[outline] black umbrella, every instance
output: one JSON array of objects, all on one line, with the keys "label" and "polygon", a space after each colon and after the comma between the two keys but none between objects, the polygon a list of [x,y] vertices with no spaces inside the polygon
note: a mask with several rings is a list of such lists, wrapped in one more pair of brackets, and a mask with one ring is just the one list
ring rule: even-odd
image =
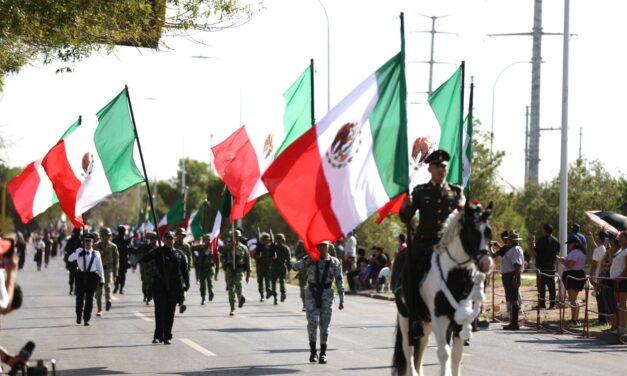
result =
[{"label": "black umbrella", "polygon": [[[592,216],[596,217],[601,221],[607,224],[615,229],[619,231],[626,230],[627,228],[627,216],[613,212],[607,211],[599,211],[597,212],[586,212],[589,218],[593,219]],[[594,220],[600,225],[599,221]]]}]

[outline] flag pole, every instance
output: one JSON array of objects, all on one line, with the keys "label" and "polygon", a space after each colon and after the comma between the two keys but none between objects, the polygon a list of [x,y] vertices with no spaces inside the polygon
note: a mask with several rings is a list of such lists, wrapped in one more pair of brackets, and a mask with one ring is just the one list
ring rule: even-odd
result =
[{"label": "flag pole", "polygon": [[[405,50],[404,27],[404,14],[402,11],[400,14],[400,27],[401,49],[401,66],[402,74],[404,74],[404,66]],[[411,251],[412,245],[412,221],[410,217],[406,223],[405,222],[407,235],[406,234],[407,250]],[[412,265],[411,260],[411,252],[409,252],[408,255],[408,261],[410,265]],[[402,106],[401,107],[401,120],[405,117]],[[409,185],[408,187],[408,197],[411,197],[411,192],[409,192]],[[406,90],[406,86],[405,88],[401,88],[401,96],[403,90]]]},{"label": "flag pole", "polygon": [[[231,224],[231,240],[233,244],[232,245],[232,268],[234,272],[235,270],[235,249],[237,245],[235,241],[234,242],[235,232],[235,222],[230,220]],[[231,203],[231,209],[233,205],[233,198],[232,196],[230,197]],[[226,184],[224,189],[229,189],[227,188],[226,188]]]},{"label": "flag pole", "polygon": [[[474,78],[475,77],[471,76],[470,92],[469,97],[469,104],[467,118],[468,121],[466,133],[469,139],[469,145],[467,150],[470,152],[468,159],[470,171],[468,176],[468,180],[466,186],[466,197],[470,198],[471,189],[472,163],[472,139],[473,117],[473,112],[474,90]],[[462,184],[463,182],[463,174],[462,176]]]},{"label": "flag pole", "polygon": [[461,61],[461,100],[460,107],[461,105],[460,115],[459,140],[458,144],[459,166],[459,171],[462,185],[463,187],[463,135],[464,115],[463,117],[464,109],[464,100],[465,78],[465,61]]},{"label": "flag pole", "polygon": [[312,57],[310,60],[310,71],[311,93],[311,124],[312,126],[316,123],[315,116],[315,106],[314,85],[314,60]]},{"label": "flag pole", "polygon": [[[135,137],[137,144],[140,157],[146,185],[151,208],[151,211],[155,225],[156,227],[158,223],[156,216],[155,208],[152,195],[150,186],[147,177],[147,173],[144,160],[143,154],[137,129],[129,91],[127,85],[125,85],[125,90],[126,94],[134,130]],[[161,235],[157,229],[158,243],[160,247],[162,244],[161,239]]]}]

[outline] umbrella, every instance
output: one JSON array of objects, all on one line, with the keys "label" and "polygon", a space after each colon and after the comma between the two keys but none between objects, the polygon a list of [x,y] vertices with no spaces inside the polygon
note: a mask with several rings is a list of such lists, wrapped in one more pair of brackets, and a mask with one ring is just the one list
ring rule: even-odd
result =
[{"label": "umbrella", "polygon": [[627,217],[623,215],[614,212],[604,211],[586,211],[585,215],[595,223],[600,226],[605,230],[617,234],[621,231],[627,229]]}]

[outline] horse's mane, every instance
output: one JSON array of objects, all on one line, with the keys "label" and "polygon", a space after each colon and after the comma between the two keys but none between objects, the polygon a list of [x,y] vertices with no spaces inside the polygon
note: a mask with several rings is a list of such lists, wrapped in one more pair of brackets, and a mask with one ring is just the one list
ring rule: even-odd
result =
[{"label": "horse's mane", "polygon": [[448,216],[446,221],[443,226],[442,230],[443,232],[442,236],[439,242],[434,246],[434,250],[439,254],[443,252],[446,245],[450,244],[459,233],[459,229],[461,225],[459,218],[461,216],[462,210],[456,209]]}]

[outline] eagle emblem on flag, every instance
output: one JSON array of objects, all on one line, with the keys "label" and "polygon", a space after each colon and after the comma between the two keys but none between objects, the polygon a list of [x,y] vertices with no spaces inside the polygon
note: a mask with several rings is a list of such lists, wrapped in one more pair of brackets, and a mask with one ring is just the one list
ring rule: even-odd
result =
[{"label": "eagle emblem on flag", "polygon": [[87,152],[82,156],[81,166],[84,172],[82,175],[85,176],[91,175],[94,165],[94,159],[92,154],[88,152]]},{"label": "eagle emblem on flag", "polygon": [[338,131],[330,148],[326,153],[327,160],[330,165],[335,168],[342,168],[349,164],[352,160],[354,155],[359,151],[359,146],[362,142],[358,138],[361,132],[356,123],[351,122],[343,125]]}]

